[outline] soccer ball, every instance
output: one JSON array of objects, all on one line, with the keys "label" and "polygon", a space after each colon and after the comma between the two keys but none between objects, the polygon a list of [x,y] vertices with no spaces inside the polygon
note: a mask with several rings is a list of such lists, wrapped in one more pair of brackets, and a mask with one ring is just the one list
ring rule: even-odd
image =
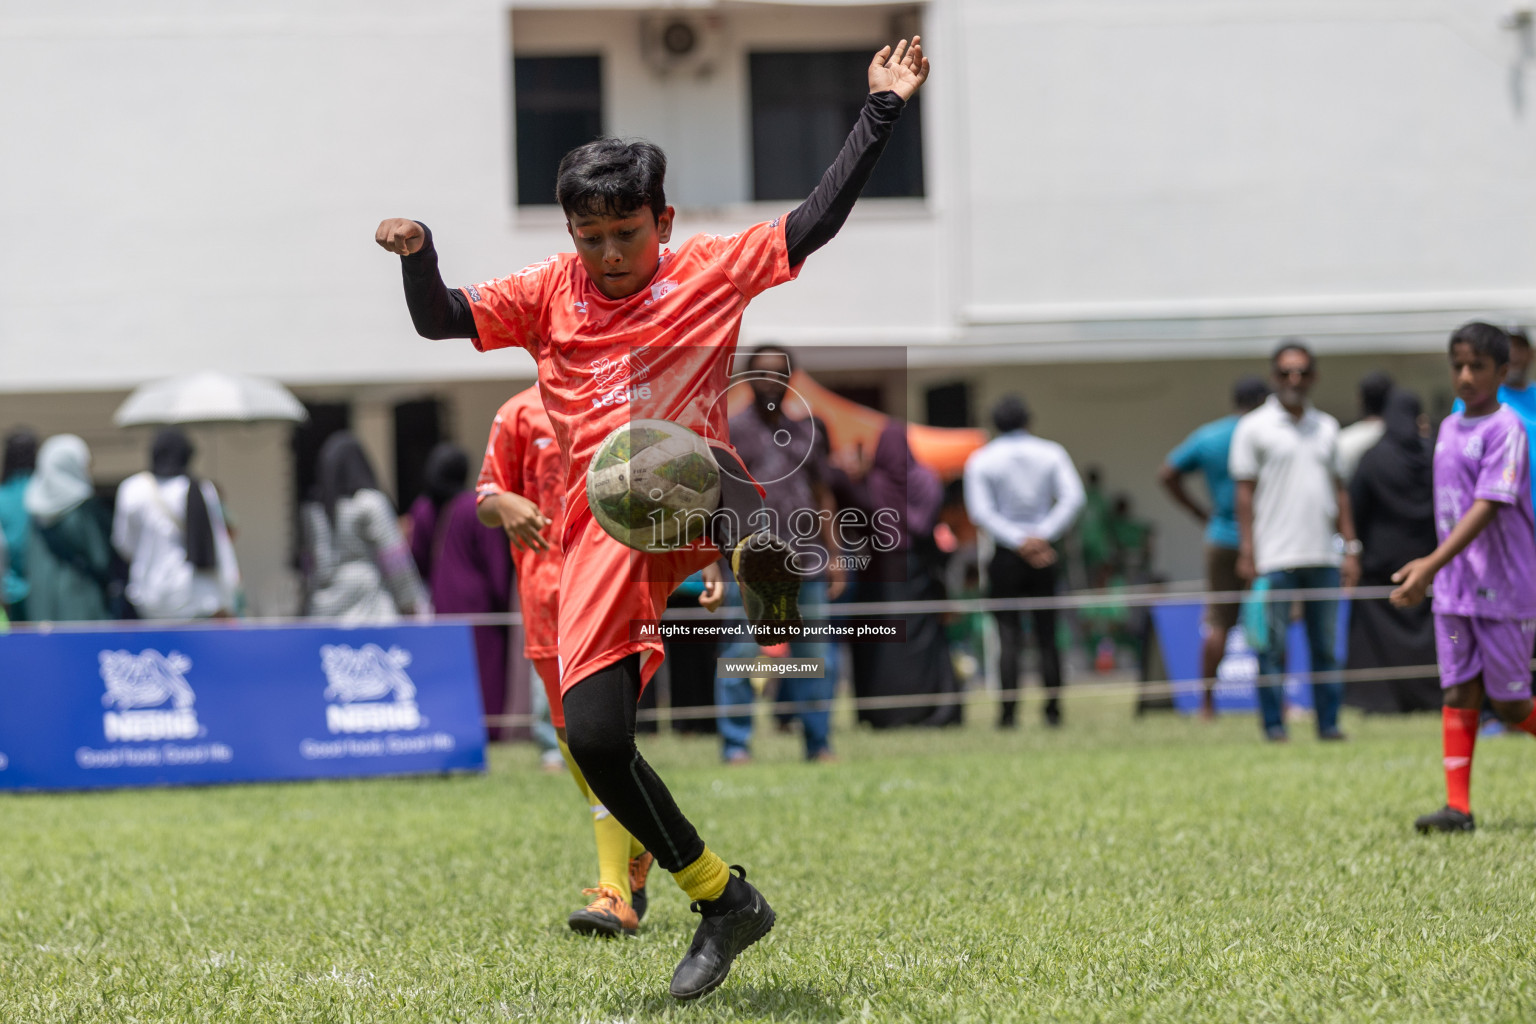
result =
[{"label": "soccer ball", "polygon": [[719,469],[705,441],[690,429],[665,419],[638,419],[616,429],[602,442],[588,466],[586,484],[588,503],[598,524],[611,536],[632,549],[650,552],[671,550],[691,545],[704,531],[709,516],[718,506],[720,491]]}]

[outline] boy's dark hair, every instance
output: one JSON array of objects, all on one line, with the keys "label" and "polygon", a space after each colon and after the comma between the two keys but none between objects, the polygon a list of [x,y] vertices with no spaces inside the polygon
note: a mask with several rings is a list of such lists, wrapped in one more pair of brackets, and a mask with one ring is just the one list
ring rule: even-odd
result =
[{"label": "boy's dark hair", "polygon": [[648,142],[601,138],[569,151],[563,158],[557,172],[556,199],[568,216],[628,216],[648,206],[658,219],[666,210],[664,183],[667,160],[661,149]]},{"label": "boy's dark hair", "polygon": [[1363,376],[1359,383],[1359,394],[1362,413],[1366,416],[1381,416],[1384,411],[1387,400],[1393,387],[1393,379],[1382,371],[1374,371]]},{"label": "boy's dark hair", "polygon": [[1475,354],[1490,357],[1497,366],[1508,365],[1510,350],[1510,339],[1508,334],[1500,327],[1481,321],[1473,321],[1458,328],[1450,337],[1448,348],[1449,353],[1453,355],[1455,347],[1459,344],[1467,344]]},{"label": "boy's dark hair", "polygon": [[1031,418],[1029,409],[1023,398],[1017,395],[1006,395],[995,404],[992,415],[995,428],[999,435],[1027,428]]},{"label": "boy's dark hair", "polygon": [[1277,368],[1280,357],[1288,351],[1294,351],[1302,353],[1308,358],[1309,369],[1316,360],[1309,346],[1299,338],[1290,337],[1282,339],[1273,352],[1271,359],[1271,369]]},{"label": "boy's dark hair", "polygon": [[1264,402],[1270,393],[1268,385],[1258,376],[1246,375],[1239,378],[1234,382],[1232,394],[1233,403],[1236,408],[1251,410]]}]

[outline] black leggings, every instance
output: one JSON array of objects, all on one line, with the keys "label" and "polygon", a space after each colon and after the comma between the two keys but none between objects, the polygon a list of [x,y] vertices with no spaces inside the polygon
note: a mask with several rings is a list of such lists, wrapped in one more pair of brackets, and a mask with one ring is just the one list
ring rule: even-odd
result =
[{"label": "black leggings", "polygon": [[635,746],[636,709],[640,691],[640,655],[636,652],[580,681],[564,695],[563,704],[566,720],[566,739],[570,752],[591,788],[610,813],[651,852],[666,871],[677,872],[695,861],[704,851],[704,844],[694,827],[676,806],[669,791]]}]

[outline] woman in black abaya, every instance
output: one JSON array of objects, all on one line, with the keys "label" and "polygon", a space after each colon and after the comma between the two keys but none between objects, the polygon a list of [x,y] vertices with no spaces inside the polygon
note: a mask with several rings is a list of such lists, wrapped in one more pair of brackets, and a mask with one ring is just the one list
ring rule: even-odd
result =
[{"label": "woman in black abaya", "polygon": [[[1411,560],[1430,554],[1436,547],[1431,447],[1420,428],[1421,404],[1411,392],[1393,390],[1384,411],[1385,432],[1381,440],[1363,456],[1349,487],[1356,529],[1363,546],[1360,585],[1366,587],[1390,585],[1392,573]],[[1434,665],[1437,660],[1429,601],[1411,608],[1393,608],[1385,598],[1352,602],[1347,670]],[[1439,682],[1432,669],[1424,676],[1350,682],[1346,691],[1346,703],[1371,713],[1390,713],[1438,710],[1442,704]]]}]

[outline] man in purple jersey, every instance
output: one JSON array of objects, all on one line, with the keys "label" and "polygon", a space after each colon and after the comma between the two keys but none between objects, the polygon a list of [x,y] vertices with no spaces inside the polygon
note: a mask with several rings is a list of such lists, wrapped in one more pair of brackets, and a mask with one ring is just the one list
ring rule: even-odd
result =
[{"label": "man in purple jersey", "polygon": [[1444,699],[1442,732],[1447,790],[1447,806],[1415,820],[1418,831],[1472,831],[1476,826],[1468,803],[1472,760],[1483,700],[1507,724],[1536,736],[1536,706],[1532,700],[1530,661],[1536,632],[1536,517],[1533,513],[1527,433],[1519,417],[1497,397],[1509,369],[1510,338],[1501,328],[1475,321],[1456,330],[1449,344],[1453,383],[1465,411],[1451,414],[1441,425],[1433,459],[1436,532],[1441,543],[1432,554],[1409,562],[1391,578],[1400,585],[1391,596],[1392,604],[1407,608],[1422,601],[1432,582],[1436,642]]}]

